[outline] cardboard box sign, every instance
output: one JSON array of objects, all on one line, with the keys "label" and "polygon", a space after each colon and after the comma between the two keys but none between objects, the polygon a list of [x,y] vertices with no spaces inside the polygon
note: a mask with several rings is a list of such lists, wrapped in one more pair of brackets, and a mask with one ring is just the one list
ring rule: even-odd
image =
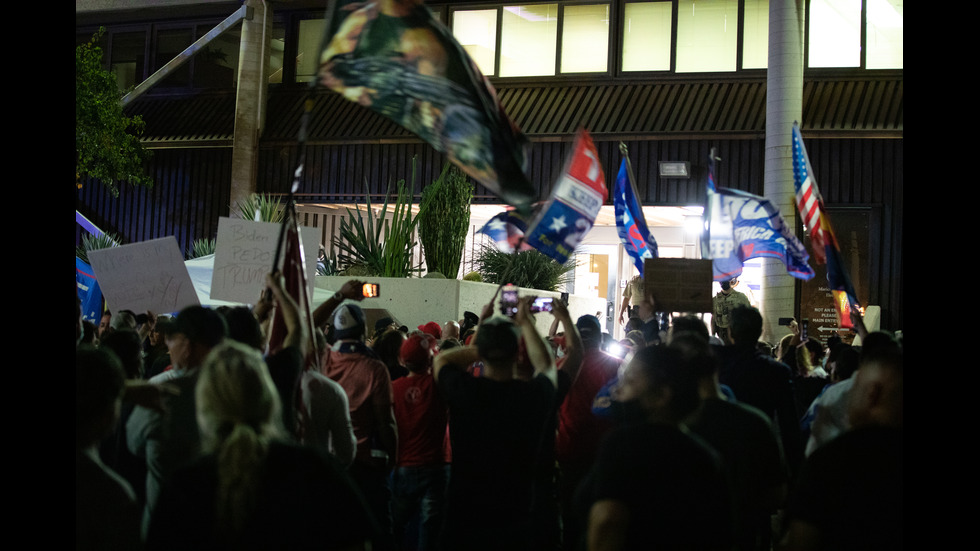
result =
[{"label": "cardboard box sign", "polygon": [[644,260],[644,280],[646,292],[654,297],[657,312],[687,312],[691,313],[712,312],[712,260],[702,259],[658,258]]}]

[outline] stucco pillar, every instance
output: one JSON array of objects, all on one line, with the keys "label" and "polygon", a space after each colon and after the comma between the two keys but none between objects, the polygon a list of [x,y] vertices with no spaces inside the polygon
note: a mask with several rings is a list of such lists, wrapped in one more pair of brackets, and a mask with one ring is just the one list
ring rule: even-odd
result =
[{"label": "stucco pillar", "polygon": [[[791,138],[793,121],[800,121],[802,113],[803,67],[803,30],[804,0],[769,0],[769,31],[764,188],[764,195],[777,206],[790,228],[796,228],[796,212],[792,170],[792,151]],[[778,317],[793,317],[797,300],[795,279],[787,274],[784,264],[778,260],[764,259],[760,307],[764,320],[763,339],[773,343],[788,332],[786,328],[778,326]]]},{"label": "stucco pillar", "polygon": [[264,126],[268,83],[268,72],[269,48],[273,16],[271,2],[264,0],[246,0],[245,4],[252,10],[242,24],[236,103],[230,201],[232,214],[236,211],[235,205],[240,201],[246,200],[256,189],[257,160],[259,140]]}]

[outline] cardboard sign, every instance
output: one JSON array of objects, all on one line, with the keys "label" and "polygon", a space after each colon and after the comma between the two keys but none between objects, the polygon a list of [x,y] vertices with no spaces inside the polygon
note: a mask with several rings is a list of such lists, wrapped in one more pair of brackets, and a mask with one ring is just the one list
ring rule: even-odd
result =
[{"label": "cardboard sign", "polygon": [[176,312],[187,306],[200,304],[175,237],[161,238],[132,244],[90,251],[87,256],[111,311],[130,310],[138,314],[149,311],[159,314]]},{"label": "cardboard sign", "polygon": [[712,261],[699,259],[657,258],[645,260],[644,271],[644,278],[646,293],[653,296],[655,300],[656,312],[712,312]]},{"label": "cardboard sign", "polygon": [[[254,305],[265,287],[265,277],[271,271],[281,231],[281,223],[260,222],[222,217],[219,221],[210,294],[209,298]],[[309,296],[313,296],[313,288],[318,250],[317,232],[316,228],[300,227],[300,237],[303,247],[306,275],[309,286]],[[280,263],[286,247],[283,247],[279,259]]]}]

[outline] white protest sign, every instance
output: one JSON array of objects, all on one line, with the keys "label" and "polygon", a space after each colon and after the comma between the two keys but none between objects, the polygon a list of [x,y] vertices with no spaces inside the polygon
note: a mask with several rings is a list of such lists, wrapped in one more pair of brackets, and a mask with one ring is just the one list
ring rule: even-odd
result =
[{"label": "white protest sign", "polygon": [[[265,277],[271,271],[282,227],[279,223],[261,222],[223,217],[219,220],[210,293],[210,298],[254,305],[265,286]],[[307,281],[309,285],[308,296],[312,296],[318,250],[317,232],[316,228],[300,227],[300,237],[303,247]],[[284,246],[279,257],[280,263],[285,252]]]},{"label": "white protest sign", "polygon": [[130,310],[138,314],[150,311],[158,314],[176,312],[187,306],[200,304],[175,238],[171,236],[132,244],[89,251],[88,258],[111,311]]}]

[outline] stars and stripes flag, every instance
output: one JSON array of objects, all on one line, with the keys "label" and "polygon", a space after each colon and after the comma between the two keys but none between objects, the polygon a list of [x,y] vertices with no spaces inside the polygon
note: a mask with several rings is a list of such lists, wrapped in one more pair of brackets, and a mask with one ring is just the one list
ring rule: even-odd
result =
[{"label": "stars and stripes flag", "polygon": [[621,147],[624,151],[624,157],[621,163],[614,190],[614,208],[616,219],[617,231],[626,251],[633,260],[638,272],[643,276],[644,258],[658,258],[658,245],[653,235],[648,228],[642,209],[638,201],[636,191],[629,170],[629,160],[625,153],[625,148]]},{"label": "stars and stripes flag", "polygon": [[316,84],[333,90],[346,98],[388,118],[415,134],[441,152],[476,181],[511,205],[521,208],[529,207],[538,195],[525,173],[529,143],[526,137],[505,112],[493,87],[449,30],[434,18],[422,0],[411,0],[385,3],[374,0],[338,0],[330,3],[319,57]]},{"label": "stars and stripes flag", "polygon": [[550,197],[535,215],[528,230],[526,240],[529,245],[560,263],[566,262],[593,225],[596,217],[608,194],[601,165],[598,158],[598,153],[588,132],[581,128],[577,134],[570,157]]},{"label": "stars and stripes flag", "polygon": [[793,170],[795,192],[798,209],[802,217],[803,224],[810,234],[811,248],[816,261],[820,264],[824,264],[827,260],[825,250],[826,239],[825,232],[821,224],[823,201],[816,184],[806,149],[803,142],[798,123],[793,124],[792,134]]},{"label": "stars and stripes flag", "polygon": [[489,237],[501,252],[511,253],[517,250],[527,250],[532,248],[524,242],[524,237],[527,230],[527,220],[524,215],[513,209],[508,209],[493,216],[479,231]]}]

